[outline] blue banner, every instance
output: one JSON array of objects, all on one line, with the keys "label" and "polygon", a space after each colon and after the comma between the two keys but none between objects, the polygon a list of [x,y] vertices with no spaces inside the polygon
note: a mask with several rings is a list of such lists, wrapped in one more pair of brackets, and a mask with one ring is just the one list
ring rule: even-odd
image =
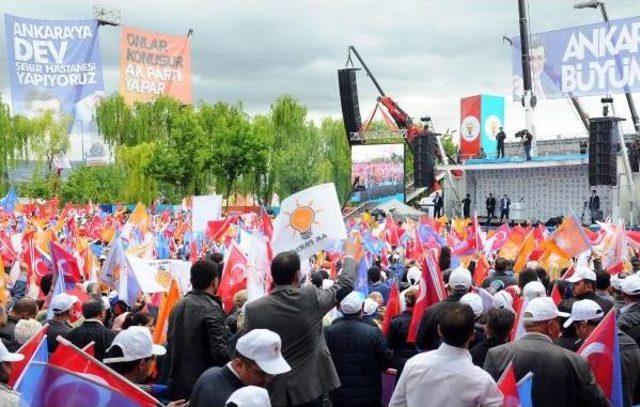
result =
[{"label": "blue banner", "polygon": [[504,121],[504,97],[500,96],[481,95],[481,146],[487,156],[493,156],[497,151],[497,143],[496,136],[503,125]]},{"label": "blue banner", "polygon": [[96,103],[104,96],[104,89],[98,37],[98,20],[42,20],[22,18],[5,14],[5,26],[7,42],[8,66],[11,88],[13,113],[35,118],[47,111],[52,111],[56,117],[67,115],[73,116],[75,121],[88,122],[92,120]]},{"label": "blue banner", "polygon": [[[640,91],[640,17],[630,18],[586,25],[536,34],[531,36],[530,53],[531,57],[533,93],[539,98],[549,99],[576,96],[601,95]],[[513,70],[514,100],[520,100],[523,93],[520,41],[520,37],[514,37],[512,52]]]}]

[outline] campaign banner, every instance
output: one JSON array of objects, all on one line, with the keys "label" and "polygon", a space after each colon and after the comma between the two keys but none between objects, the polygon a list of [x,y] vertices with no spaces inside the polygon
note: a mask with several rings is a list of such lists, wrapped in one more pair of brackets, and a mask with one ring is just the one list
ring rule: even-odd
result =
[{"label": "campaign banner", "polygon": [[186,36],[173,36],[147,31],[126,26],[122,28],[120,70],[120,93],[128,104],[151,101],[162,95],[170,96],[179,100],[184,104],[192,104],[192,98],[190,39]]},{"label": "campaign banner", "polygon": [[375,202],[382,203],[394,199],[404,203],[404,144],[378,144],[376,145],[355,145],[351,147],[352,164],[351,175],[352,185],[355,185],[355,192],[352,197],[353,202]]},{"label": "campaign banner", "polygon": [[460,143],[460,155],[465,159],[475,157],[480,153],[481,143],[480,135],[481,129],[480,117],[481,103],[481,98],[479,95],[465,98],[462,98],[460,104],[461,108]]},{"label": "campaign banner", "polygon": [[13,113],[33,118],[51,110],[56,117],[64,115],[74,116],[75,120],[83,122],[92,122],[96,103],[104,96],[104,87],[99,45],[97,20],[41,20],[18,17],[5,14],[5,30],[7,43],[8,67],[11,88]]},{"label": "campaign banner", "polygon": [[491,157],[495,154],[497,155],[497,143],[496,136],[503,125],[504,121],[504,97],[500,96],[485,95],[481,95],[481,146],[488,158]]},{"label": "campaign banner", "polygon": [[[533,92],[537,98],[549,99],[576,96],[602,95],[629,92],[637,92],[640,88],[640,16],[607,22],[603,22],[540,33],[531,36],[530,48]],[[512,55],[513,67],[513,96],[516,101],[521,100],[523,90],[520,37],[513,37]]]}]

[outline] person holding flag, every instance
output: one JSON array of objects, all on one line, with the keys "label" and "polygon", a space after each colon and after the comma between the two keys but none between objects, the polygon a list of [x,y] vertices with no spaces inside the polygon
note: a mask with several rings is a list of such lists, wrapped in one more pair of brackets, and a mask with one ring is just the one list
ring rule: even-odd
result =
[{"label": "person holding flag", "polygon": [[551,297],[537,297],[527,303],[522,317],[526,333],[515,341],[489,349],[483,368],[497,381],[512,361],[517,382],[530,372],[534,375],[532,390],[532,398],[534,406],[609,406],[608,402],[600,387],[596,384],[593,372],[585,359],[570,351],[553,344],[553,340],[558,338],[560,331],[559,317],[570,315],[559,312]]},{"label": "person holding flag", "polygon": [[[613,355],[612,362],[617,358],[618,362],[617,366],[621,366],[621,370],[619,373],[607,371],[606,374],[607,379],[618,380],[615,384],[607,387],[622,389],[622,395],[617,395],[622,398],[624,406],[628,406],[637,405],[640,401],[637,394],[638,390],[638,380],[640,380],[640,348],[633,339],[623,332],[616,329],[617,335],[618,348]],[[578,348],[581,348],[583,354],[588,345],[583,348],[586,342],[603,320],[605,314],[599,304],[594,301],[586,299],[574,302],[571,311],[571,315],[568,320],[563,324],[565,328],[573,324],[579,338]],[[599,375],[596,372],[596,381]],[[602,358],[596,358],[600,360],[606,360]],[[577,354],[581,354],[579,350]]]}]

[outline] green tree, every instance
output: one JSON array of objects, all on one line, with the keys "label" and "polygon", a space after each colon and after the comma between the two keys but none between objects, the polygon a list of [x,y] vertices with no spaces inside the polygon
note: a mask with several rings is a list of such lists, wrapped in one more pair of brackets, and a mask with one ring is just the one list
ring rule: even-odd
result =
[{"label": "green tree", "polygon": [[3,102],[0,97],[0,191],[3,195],[8,185],[9,177],[9,170],[15,166],[18,160],[26,158],[27,152],[27,148],[29,141],[33,136],[35,132],[33,124],[29,119],[21,116],[11,116],[9,106]]},{"label": "green tree", "polygon": [[116,163],[124,173],[126,178],[122,185],[120,196],[123,201],[132,203],[141,202],[149,204],[157,197],[158,192],[156,180],[147,173],[147,168],[153,160],[156,147],[155,143],[142,143],[132,146],[120,146],[117,151],[116,156]]},{"label": "green tree", "polygon": [[64,202],[85,203],[91,201],[95,203],[111,203],[120,201],[121,196],[125,182],[125,172],[119,166],[109,165],[110,166],[90,167],[82,166],[73,169],[67,180],[63,184],[61,188],[61,197]]},{"label": "green tree", "polygon": [[32,120],[31,136],[29,142],[29,153],[33,155],[40,167],[44,163],[47,174],[51,172],[54,157],[61,153],[66,153],[70,148],[70,141],[68,131],[71,118],[67,116],[57,119],[51,111],[47,111],[42,115]]}]

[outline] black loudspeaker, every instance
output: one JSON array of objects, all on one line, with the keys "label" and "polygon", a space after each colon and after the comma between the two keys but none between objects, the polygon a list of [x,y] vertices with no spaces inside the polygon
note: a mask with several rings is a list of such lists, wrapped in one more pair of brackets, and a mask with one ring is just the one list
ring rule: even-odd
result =
[{"label": "black loudspeaker", "polygon": [[412,140],[412,148],[414,156],[414,188],[430,187],[433,185],[435,178],[435,167],[438,148],[435,134],[426,132],[422,132]]},{"label": "black loudspeaker", "polygon": [[620,128],[618,122],[624,119],[612,117],[590,118],[589,141],[589,182],[590,186],[603,185],[613,186],[617,185],[617,159],[616,155],[618,150],[618,132]]},{"label": "black loudspeaker", "polygon": [[362,144],[362,142],[356,141],[352,142],[350,136],[351,133],[358,132],[361,126],[361,119],[359,106],[356,76],[357,68],[346,68],[344,69],[339,69],[338,74],[340,97],[344,124],[347,136],[350,144]]}]

